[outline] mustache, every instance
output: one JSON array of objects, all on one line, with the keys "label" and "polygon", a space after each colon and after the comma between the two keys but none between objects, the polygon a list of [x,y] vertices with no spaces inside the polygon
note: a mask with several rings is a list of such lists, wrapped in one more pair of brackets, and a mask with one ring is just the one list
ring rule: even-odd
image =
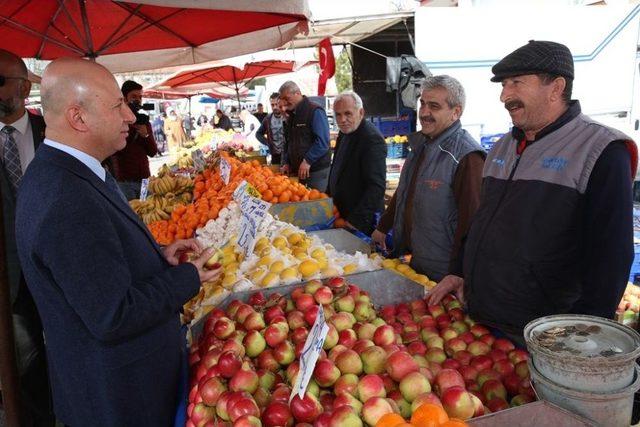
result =
[{"label": "mustache", "polygon": [[420,121],[424,122],[433,123],[435,122],[435,119],[431,116],[420,116]]},{"label": "mustache", "polygon": [[0,100],[0,117],[5,117],[15,112],[15,106],[10,101],[6,101]]},{"label": "mustache", "polygon": [[517,100],[511,100],[513,101],[509,101],[504,104],[505,109],[509,110],[513,108],[524,108],[524,104],[521,101]]}]

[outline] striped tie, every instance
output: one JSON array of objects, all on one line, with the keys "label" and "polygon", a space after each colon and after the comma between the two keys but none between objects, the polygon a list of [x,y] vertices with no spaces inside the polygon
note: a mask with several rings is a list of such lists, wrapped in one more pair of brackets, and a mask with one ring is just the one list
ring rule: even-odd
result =
[{"label": "striped tie", "polygon": [[2,131],[0,133],[3,138],[2,157],[5,170],[14,190],[17,190],[18,185],[22,175],[22,171],[19,152],[18,149],[17,144],[13,135],[16,130],[14,127],[8,125],[3,127]]}]

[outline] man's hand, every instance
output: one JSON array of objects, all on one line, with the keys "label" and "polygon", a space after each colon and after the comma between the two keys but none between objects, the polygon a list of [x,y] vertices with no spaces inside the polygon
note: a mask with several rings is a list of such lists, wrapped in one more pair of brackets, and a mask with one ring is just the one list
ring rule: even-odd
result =
[{"label": "man's hand", "polygon": [[190,262],[196,267],[198,271],[199,277],[201,283],[213,281],[219,278],[223,271],[219,264],[216,269],[205,269],[204,264],[213,256],[217,249],[212,247],[205,250],[201,252],[198,258]]},{"label": "man's hand", "polygon": [[305,158],[301,163],[298,170],[298,176],[300,180],[304,180],[308,178],[309,178],[311,165],[305,161],[307,160]]},{"label": "man's hand", "polygon": [[430,291],[426,301],[430,305],[436,305],[448,294],[453,292],[461,303],[464,304],[464,279],[454,275],[447,275]]},{"label": "man's hand", "polygon": [[282,166],[281,164],[280,170],[283,175],[289,175],[290,170],[290,166],[287,164],[283,164]]},{"label": "man's hand", "polygon": [[149,134],[147,126],[140,124],[136,125],[133,125],[136,130],[136,131],[140,137],[145,138],[146,138],[150,135]]},{"label": "man's hand", "polygon": [[372,234],[371,237],[376,244],[384,251],[388,250],[387,249],[386,244],[386,234],[385,234],[380,231],[376,229]]},{"label": "man's hand", "polygon": [[191,251],[192,252],[199,253],[203,250],[200,244],[196,239],[185,239],[181,240],[177,240],[168,246],[163,249],[165,258],[169,264],[175,266],[180,263],[179,259],[182,253]]}]

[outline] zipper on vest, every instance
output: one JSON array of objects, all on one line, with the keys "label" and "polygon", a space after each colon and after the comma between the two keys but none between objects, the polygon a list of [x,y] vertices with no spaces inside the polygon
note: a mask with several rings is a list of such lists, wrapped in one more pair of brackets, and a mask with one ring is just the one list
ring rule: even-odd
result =
[{"label": "zipper on vest", "polygon": [[[479,240],[475,248],[479,248],[484,240],[486,233],[502,203],[505,196],[512,182],[520,160],[521,156],[520,154],[516,154],[516,161],[511,171],[499,200],[494,209],[484,230],[483,230]],[[474,275],[477,263],[477,255],[473,261],[471,270],[472,276]],[[473,287],[469,285],[469,290],[473,292]]]}]

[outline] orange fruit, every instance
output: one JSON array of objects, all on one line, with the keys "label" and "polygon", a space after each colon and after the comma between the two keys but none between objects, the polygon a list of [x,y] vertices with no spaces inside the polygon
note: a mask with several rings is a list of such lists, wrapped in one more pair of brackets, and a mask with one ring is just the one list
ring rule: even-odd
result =
[{"label": "orange fruit", "polygon": [[393,413],[388,413],[381,416],[375,425],[375,427],[395,427],[399,425],[405,424],[405,420],[399,414]]},{"label": "orange fruit", "polygon": [[457,419],[451,419],[441,424],[440,423],[440,427],[468,427],[467,423],[461,420]]},{"label": "orange fruit", "polygon": [[411,423],[418,427],[426,427],[437,426],[449,420],[449,418],[445,410],[440,406],[434,404],[426,403],[417,408],[413,413],[411,419]]}]

